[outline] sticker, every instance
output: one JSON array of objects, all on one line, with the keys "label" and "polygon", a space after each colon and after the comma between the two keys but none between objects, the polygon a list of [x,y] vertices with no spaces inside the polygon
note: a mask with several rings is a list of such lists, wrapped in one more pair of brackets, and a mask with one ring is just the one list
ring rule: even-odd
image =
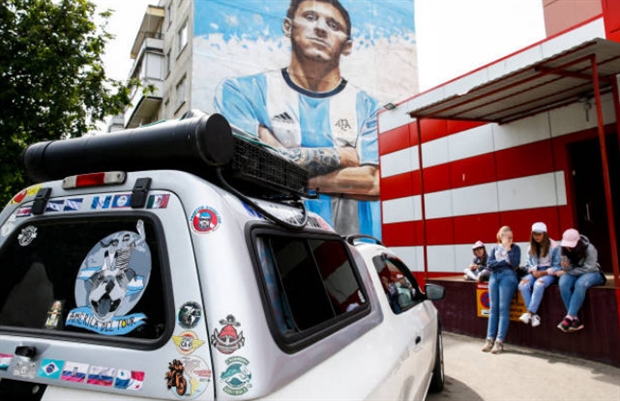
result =
[{"label": "sticker", "polygon": [[10,203],[11,204],[16,204],[20,203],[27,197],[36,195],[36,194],[42,186],[42,184],[36,184],[21,191],[13,197],[13,198]]},{"label": "sticker", "polygon": [[63,367],[60,379],[64,381],[83,383],[86,378],[89,364],[71,362],[67,361]]},{"label": "sticker", "polygon": [[0,370],[8,370],[8,368],[14,355],[10,354],[8,354],[0,353]]},{"label": "sticker", "polygon": [[178,350],[182,355],[188,355],[194,352],[198,348],[203,345],[206,341],[197,339],[199,338],[196,333],[190,330],[181,332],[179,336],[172,336],[172,339]]},{"label": "sticker", "polygon": [[47,359],[43,359],[39,370],[37,376],[44,378],[51,379],[59,379],[61,374],[63,365],[64,365],[64,361],[62,360]]},{"label": "sticker", "polygon": [[16,358],[16,362],[13,371],[13,375],[16,376],[29,379],[33,379],[37,371],[36,368],[36,363],[31,361],[30,359],[19,357],[21,358]]},{"label": "sticker", "polygon": [[75,282],[75,297],[77,308],[71,310],[66,319],[65,325],[79,327],[106,335],[124,335],[144,324],[147,317],[142,313],[127,315],[137,304],[149,282],[151,267],[151,252],[145,240],[144,222],[139,220],[136,227],[137,233],[132,231],[120,231],[109,235],[98,242],[86,256],[78,272]]},{"label": "sticker", "polygon": [[243,206],[250,216],[253,217],[262,218],[261,214],[256,211],[255,209],[244,202],[241,202]]},{"label": "sticker", "polygon": [[26,206],[19,208],[16,212],[16,217],[27,217],[31,215],[32,213],[32,206]]},{"label": "sticker", "polygon": [[74,199],[69,199],[65,200],[63,211],[78,211],[82,208],[83,198],[72,198]]},{"label": "sticker", "polygon": [[131,390],[136,391],[141,389],[143,385],[145,373],[140,371],[135,371],[119,369],[115,380],[114,387],[118,389],[127,390]]},{"label": "sticker", "polygon": [[178,320],[180,325],[185,329],[191,329],[195,327],[198,323],[201,317],[202,313],[201,309],[199,304],[195,302],[187,302],[181,306],[178,313]]},{"label": "sticker", "polygon": [[196,209],[193,213],[190,218],[190,222],[195,232],[202,233],[207,233],[215,231],[221,223],[221,218],[217,212],[212,208],[207,206],[203,206]]},{"label": "sticker", "polygon": [[156,209],[167,208],[168,203],[170,195],[168,194],[161,194],[157,195],[150,195],[147,202],[147,208],[150,209]]},{"label": "sticker", "polygon": [[230,354],[239,349],[244,345],[245,339],[242,331],[238,333],[237,329],[240,325],[233,315],[228,315],[226,318],[219,321],[222,326],[221,331],[214,329],[214,333],[211,337],[211,344],[221,352],[224,354]]},{"label": "sticker", "polygon": [[131,194],[122,194],[118,195],[115,195],[112,202],[112,208],[126,208],[130,207],[131,199]]},{"label": "sticker", "polygon": [[24,228],[18,236],[18,241],[21,246],[26,246],[30,244],[37,236],[37,228],[33,226],[29,226],[25,228]]},{"label": "sticker", "polygon": [[50,307],[48,312],[46,321],[43,328],[50,329],[55,329],[59,328],[59,322],[62,327],[62,322],[61,320],[64,301],[60,300],[55,300]]},{"label": "sticker", "polygon": [[87,380],[88,385],[89,384],[110,387],[112,385],[116,375],[116,369],[107,367],[91,366],[89,372]]},{"label": "sticker", "polygon": [[112,198],[111,196],[95,196],[93,199],[91,206],[91,209],[109,209]]},{"label": "sticker", "polygon": [[228,367],[220,376],[219,381],[226,384],[223,389],[223,391],[230,395],[238,396],[246,393],[251,386],[250,382],[252,378],[251,372],[248,370],[247,365],[249,365],[249,361],[243,357],[233,356],[234,357],[227,358],[225,362]]},{"label": "sticker", "polygon": [[63,210],[64,206],[64,200],[49,200],[47,204],[45,211],[48,212],[59,212]]},{"label": "sticker", "polygon": [[5,223],[0,230],[0,234],[4,237],[8,236],[13,230],[14,227],[14,223],[11,221],[9,221]]},{"label": "sticker", "polygon": [[187,356],[180,359],[174,359],[168,366],[168,371],[165,375],[167,388],[171,390],[174,394],[180,398],[196,398],[202,394],[206,389],[211,380],[212,375],[212,371],[209,366],[202,358],[194,356]]}]

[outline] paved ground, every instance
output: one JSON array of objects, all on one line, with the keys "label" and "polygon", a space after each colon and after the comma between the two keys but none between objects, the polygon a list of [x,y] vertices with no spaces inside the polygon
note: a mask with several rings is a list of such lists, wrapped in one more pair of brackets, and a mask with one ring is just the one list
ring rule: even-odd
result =
[{"label": "paved ground", "polygon": [[444,333],[444,348],[446,387],[442,393],[429,395],[426,401],[467,400],[501,401],[512,400],[582,400],[597,401],[601,400],[620,401],[620,369],[613,366],[581,359],[506,344],[504,353],[499,355],[480,352],[484,340],[450,333]]}]

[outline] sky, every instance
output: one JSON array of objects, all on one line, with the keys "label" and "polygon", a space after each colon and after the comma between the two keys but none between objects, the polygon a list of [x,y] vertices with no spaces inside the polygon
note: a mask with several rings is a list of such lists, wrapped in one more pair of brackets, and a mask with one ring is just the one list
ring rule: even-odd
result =
[{"label": "sky", "polygon": [[[415,0],[415,27],[416,31],[420,90],[424,91],[545,38],[542,5],[542,0]],[[101,10],[108,9],[117,10],[109,20],[108,31],[115,35],[116,39],[108,44],[103,60],[108,76],[121,81],[126,80],[133,61],[129,58],[130,51],[146,8],[148,4],[157,4],[158,0],[93,0]]]}]

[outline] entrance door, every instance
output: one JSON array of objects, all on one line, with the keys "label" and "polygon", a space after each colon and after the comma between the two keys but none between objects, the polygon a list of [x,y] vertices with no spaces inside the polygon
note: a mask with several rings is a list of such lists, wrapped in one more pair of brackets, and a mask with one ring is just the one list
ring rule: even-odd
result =
[{"label": "entrance door", "polygon": [[[612,273],[611,253],[610,246],[601,157],[598,137],[574,143],[568,145],[569,158],[571,162],[573,185],[577,222],[577,228],[582,234],[586,235],[597,248],[601,265],[604,271]],[[620,217],[620,153],[618,145],[618,135],[615,133],[606,135],[607,149],[612,192],[612,198],[614,209],[616,233],[620,235],[619,225]]]}]

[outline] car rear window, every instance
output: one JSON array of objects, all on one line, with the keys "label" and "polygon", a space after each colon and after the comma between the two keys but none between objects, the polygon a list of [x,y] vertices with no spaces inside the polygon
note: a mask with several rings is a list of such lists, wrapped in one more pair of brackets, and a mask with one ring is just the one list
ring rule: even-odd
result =
[{"label": "car rear window", "polygon": [[102,218],[46,218],[28,221],[17,228],[0,249],[0,326],[5,330],[24,330],[46,335],[76,335],[98,339],[115,337],[149,339],[158,339],[165,330],[165,311],[158,231],[150,217],[128,215]]},{"label": "car rear window", "polygon": [[263,233],[254,237],[269,306],[274,321],[281,338],[287,343],[320,330],[332,328],[342,322],[343,318],[359,313],[367,308],[367,298],[357,271],[345,244],[340,239],[283,235],[272,233]]}]

